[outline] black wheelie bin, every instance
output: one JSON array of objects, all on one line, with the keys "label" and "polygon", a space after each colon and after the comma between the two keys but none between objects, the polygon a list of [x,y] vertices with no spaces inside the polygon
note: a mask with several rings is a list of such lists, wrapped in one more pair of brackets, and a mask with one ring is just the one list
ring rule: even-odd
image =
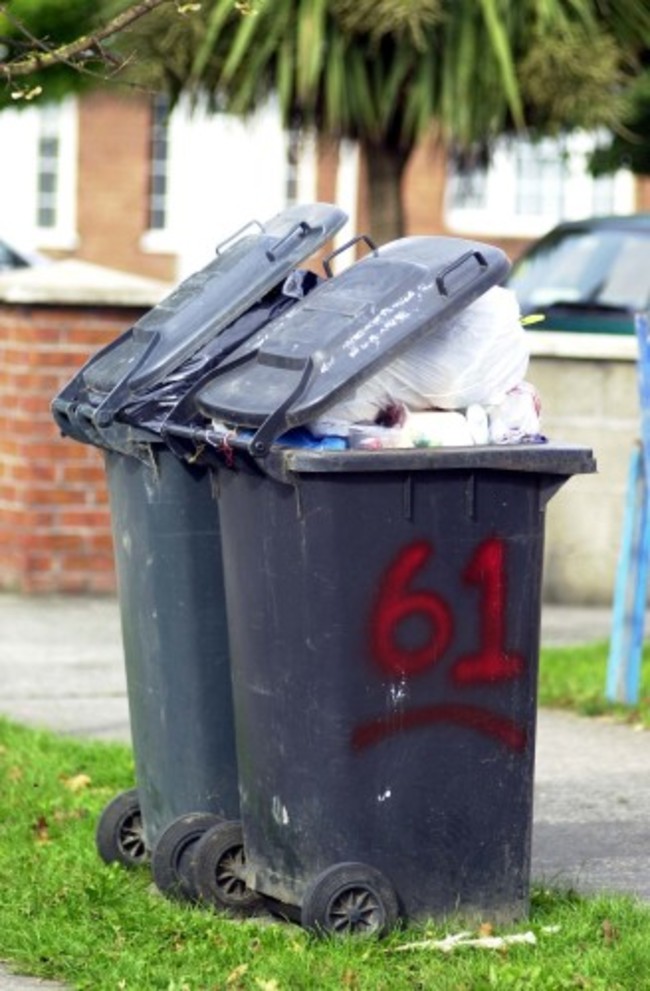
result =
[{"label": "black wheelie bin", "polygon": [[212,479],[204,465],[181,463],[160,440],[162,422],[196,376],[213,367],[248,336],[295,304],[319,280],[313,273],[294,269],[324,244],[346,221],[345,213],[330,204],[311,204],[287,209],[264,224],[253,222],[218,247],[215,258],[84,366],[53,402],[53,414],[64,435],[103,448],[109,495],[137,788],[119,795],[106,807],[97,827],[97,847],[103,859],[133,865],[153,857],[153,876],[161,891],[192,897],[189,850],[208,824],[238,817],[239,803],[228,644],[220,554],[220,526]]},{"label": "black wheelie bin", "polygon": [[572,475],[596,470],[591,450],[551,443],[370,451],[291,448],[292,429],[315,419],[367,377],[502,279],[510,263],[498,248],[453,238],[412,237],[387,244],[325,283],[232,355],[192,396],[204,424],[194,435],[219,466],[219,498],[240,783],[241,823],[218,823],[206,832],[194,850],[196,888],[223,882],[223,904],[237,881],[260,893],[270,908],[316,931],[383,934],[401,918],[414,920],[457,913],[502,921],[526,915],[528,907],[544,520],[546,503]]}]

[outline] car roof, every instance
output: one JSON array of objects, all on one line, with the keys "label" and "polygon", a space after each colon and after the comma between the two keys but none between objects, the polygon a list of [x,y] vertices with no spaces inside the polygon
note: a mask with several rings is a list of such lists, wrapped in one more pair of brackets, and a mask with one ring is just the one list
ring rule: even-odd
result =
[{"label": "car roof", "polygon": [[573,221],[564,221],[555,226],[550,233],[561,231],[581,230],[616,229],[627,230],[631,229],[650,230],[650,212],[641,212],[636,214],[618,215],[610,215],[585,218]]}]

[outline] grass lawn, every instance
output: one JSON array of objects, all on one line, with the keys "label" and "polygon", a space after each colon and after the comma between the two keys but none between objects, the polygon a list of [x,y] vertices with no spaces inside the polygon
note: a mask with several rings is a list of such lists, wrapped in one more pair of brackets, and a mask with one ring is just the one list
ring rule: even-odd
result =
[{"label": "grass lawn", "polygon": [[586,645],[543,649],[541,653],[539,687],[539,703],[543,706],[568,709],[589,716],[608,716],[614,719],[650,728],[650,646],[645,648],[638,705],[631,707],[609,703],[605,698],[605,689],[609,644],[605,642]]},{"label": "grass lawn", "polygon": [[[95,851],[94,832],[97,815],[116,792],[133,786],[132,760],[128,747],[78,741],[28,729],[0,720],[0,956],[19,971],[62,979],[72,987],[92,991],[331,991],[512,991],[582,989],[590,991],[650,991],[650,906],[621,897],[583,899],[573,893],[539,889],[534,892],[530,919],[502,930],[487,918],[473,936],[534,933],[535,943],[511,943],[497,950],[465,946],[446,953],[430,943],[462,928],[461,922],[408,928],[383,940],[316,940],[295,925],[257,920],[233,920],[205,910],[164,900],[153,890],[148,868],[132,871],[102,864]],[[541,701],[595,713],[609,711],[603,700],[606,646],[544,651],[540,686]],[[643,701],[632,718],[648,723],[650,690],[643,686]]]}]

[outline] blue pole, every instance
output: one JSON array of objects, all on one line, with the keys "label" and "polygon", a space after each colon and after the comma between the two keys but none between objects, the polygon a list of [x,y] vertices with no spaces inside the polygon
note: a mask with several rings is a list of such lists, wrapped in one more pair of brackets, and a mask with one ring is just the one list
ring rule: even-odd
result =
[{"label": "blue pole", "polygon": [[648,572],[648,552],[650,548],[650,531],[647,507],[647,485],[643,453],[640,447],[635,447],[630,458],[621,545],[615,583],[612,622],[612,632],[607,670],[606,697],[610,701],[634,704],[638,699],[645,614],[645,594]]},{"label": "blue pole", "polygon": [[615,584],[610,649],[607,672],[606,698],[630,705],[637,703],[639,698],[646,611],[650,554],[650,332],[648,313],[635,315],[635,329],[639,351],[638,382],[641,417],[641,443],[631,454],[629,469],[621,546]]}]

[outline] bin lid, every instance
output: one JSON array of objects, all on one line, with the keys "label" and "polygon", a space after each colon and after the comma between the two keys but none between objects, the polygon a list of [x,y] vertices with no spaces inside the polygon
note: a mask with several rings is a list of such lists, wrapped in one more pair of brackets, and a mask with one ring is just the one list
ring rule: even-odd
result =
[{"label": "bin lid", "polygon": [[346,223],[347,215],[336,206],[325,202],[289,207],[265,223],[252,221],[216,247],[216,256],[208,265],[182,282],[169,296],[147,313],[128,331],[88,362],[81,371],[76,388],[99,399],[93,418],[98,426],[107,426],[127,403],[140,391],[155,386],[283,280],[292,269],[324,245]]},{"label": "bin lid", "polygon": [[426,334],[435,333],[436,323],[455,314],[504,278],[511,266],[506,254],[496,247],[459,238],[436,236],[413,236],[397,240],[375,250],[336,277],[320,285],[292,309],[252,337],[225,361],[196,395],[197,408],[210,418],[257,430],[248,448],[254,455],[263,456],[274,439],[287,430],[314,419],[357,384]]}]

